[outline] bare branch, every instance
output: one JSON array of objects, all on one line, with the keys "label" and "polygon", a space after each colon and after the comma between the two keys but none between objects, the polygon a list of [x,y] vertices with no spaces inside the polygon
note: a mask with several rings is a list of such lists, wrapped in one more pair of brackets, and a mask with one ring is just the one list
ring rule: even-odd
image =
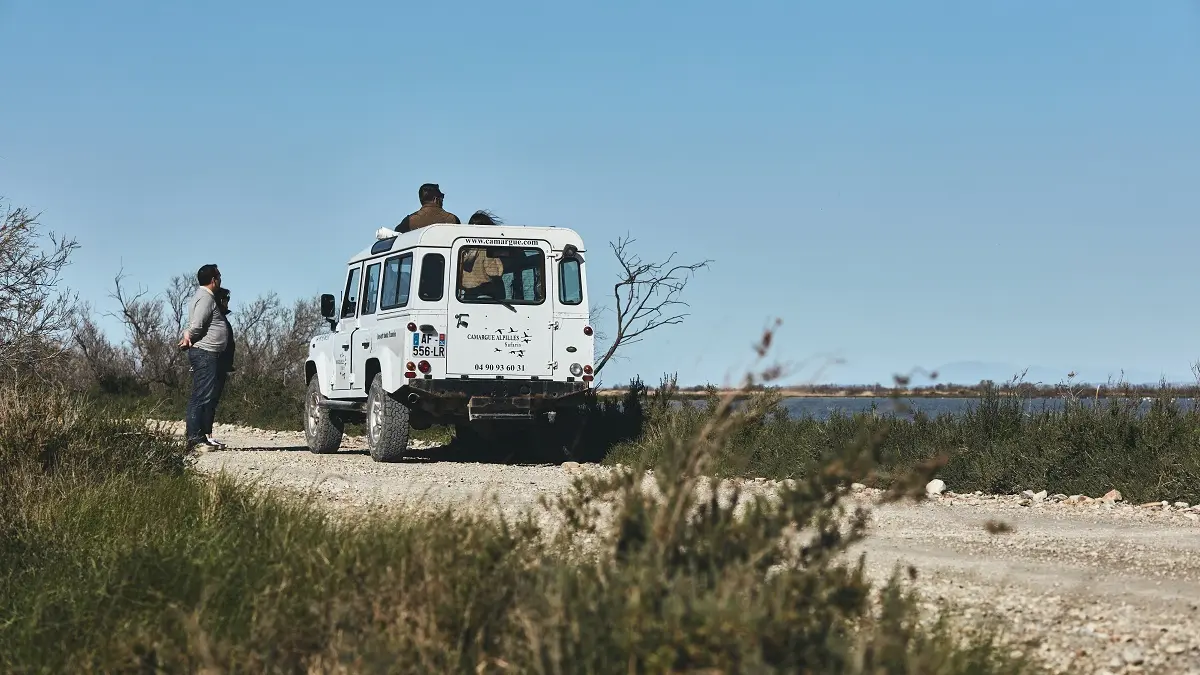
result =
[{"label": "bare branch", "polygon": [[121,321],[125,328],[127,345],[132,358],[134,374],[143,381],[174,388],[182,381],[186,370],[184,357],[176,345],[186,314],[186,299],[189,291],[185,277],[175,277],[164,298],[159,296],[147,297],[149,291],[141,290],[131,294],[123,286],[124,272],[120,270],[114,279],[114,291],[109,295],[118,303],[118,313],[106,313]]},{"label": "bare branch", "polygon": [[614,356],[620,347],[641,341],[646,333],[664,326],[680,324],[689,315],[681,310],[689,305],[679,299],[687,283],[697,270],[708,267],[712,260],[686,264],[673,264],[675,252],[661,262],[646,262],[628,249],[635,240],[625,237],[609,243],[622,269],[622,276],[614,286],[613,292],[616,303],[616,326],[615,337],[604,353],[594,370],[597,375]]},{"label": "bare branch", "polygon": [[63,355],[69,347],[71,319],[79,299],[67,289],[60,289],[60,276],[78,245],[76,241],[48,233],[49,248],[43,248],[36,215],[23,208],[5,207],[0,217],[0,364],[5,374],[15,377],[36,376],[45,365]]}]

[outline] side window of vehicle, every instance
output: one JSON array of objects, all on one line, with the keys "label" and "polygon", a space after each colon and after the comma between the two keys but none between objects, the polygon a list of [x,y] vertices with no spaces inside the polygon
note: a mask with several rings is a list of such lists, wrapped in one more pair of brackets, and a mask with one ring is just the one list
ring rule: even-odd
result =
[{"label": "side window of vehicle", "polygon": [[356,316],[357,312],[357,301],[359,294],[359,278],[362,267],[357,267],[350,270],[342,302],[341,318],[352,318]]},{"label": "side window of vehicle", "polygon": [[374,314],[376,309],[380,278],[380,263],[374,263],[367,267],[362,304],[363,306],[361,314],[366,315]]},{"label": "side window of vehicle", "polygon": [[437,301],[442,299],[444,290],[445,257],[439,253],[429,253],[423,256],[419,281],[418,296],[423,301]]},{"label": "side window of vehicle", "polygon": [[383,272],[382,291],[379,304],[380,310],[388,310],[406,306],[409,299],[413,258],[411,252],[401,255],[391,257],[385,260]]},{"label": "side window of vehicle", "polygon": [[583,294],[580,262],[576,259],[566,259],[559,263],[559,279],[560,303],[567,305],[577,305],[581,303]]}]

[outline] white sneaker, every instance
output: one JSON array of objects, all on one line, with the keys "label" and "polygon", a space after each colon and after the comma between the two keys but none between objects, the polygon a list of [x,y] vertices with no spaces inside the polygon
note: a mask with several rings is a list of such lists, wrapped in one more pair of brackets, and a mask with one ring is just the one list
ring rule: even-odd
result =
[{"label": "white sneaker", "polygon": [[207,442],[216,449],[221,450],[225,449],[226,445],[222,442],[215,439],[210,435],[206,435]]},{"label": "white sneaker", "polygon": [[202,454],[216,450],[220,449],[219,448],[206,441],[201,441],[189,446],[188,451],[190,453]]}]

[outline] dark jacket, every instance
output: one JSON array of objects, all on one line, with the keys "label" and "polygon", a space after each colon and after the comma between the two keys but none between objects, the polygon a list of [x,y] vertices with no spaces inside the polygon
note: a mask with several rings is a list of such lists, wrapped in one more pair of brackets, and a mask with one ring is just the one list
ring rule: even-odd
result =
[{"label": "dark jacket", "polygon": [[402,233],[421,228],[429,225],[443,223],[462,224],[457,216],[435,205],[426,205],[405,217],[394,229],[398,232]]},{"label": "dark jacket", "polygon": [[228,336],[226,345],[224,350],[219,357],[219,364],[222,368],[222,372],[231,372],[235,370],[234,366],[235,346],[235,336],[231,321],[228,321],[228,314],[226,314]]}]

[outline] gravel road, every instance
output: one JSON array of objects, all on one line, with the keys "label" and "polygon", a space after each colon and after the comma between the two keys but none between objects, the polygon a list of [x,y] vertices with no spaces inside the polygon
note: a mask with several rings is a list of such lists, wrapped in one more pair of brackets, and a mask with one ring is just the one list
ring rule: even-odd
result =
[{"label": "gravel road", "polygon": [[[874,509],[871,535],[861,547],[872,575],[883,579],[898,563],[918,569],[917,584],[931,604],[943,599],[971,619],[998,618],[1006,621],[1014,649],[1032,650],[1060,672],[1112,673],[1133,672],[1200,673],[1200,508],[1179,504],[1132,505],[1119,501],[1027,493],[1023,495],[959,495],[948,491],[919,505],[887,505]],[[576,472],[599,469],[593,466],[518,466],[487,463],[451,456],[445,448],[414,446],[412,461],[388,465],[372,462],[361,438],[346,437],[340,453],[319,456],[307,452],[302,433],[264,431],[218,424],[213,434],[228,444],[227,450],[201,454],[196,467],[204,473],[223,471],[283,488],[316,488],[319,498],[340,510],[421,500],[428,504],[499,508],[509,516],[537,506],[538,496],[565,489]],[[1004,522],[1013,530],[993,535],[985,526],[990,521]],[[754,491],[771,490],[770,481],[748,480],[742,484]],[[878,493],[862,488],[856,496],[869,502]]]}]

